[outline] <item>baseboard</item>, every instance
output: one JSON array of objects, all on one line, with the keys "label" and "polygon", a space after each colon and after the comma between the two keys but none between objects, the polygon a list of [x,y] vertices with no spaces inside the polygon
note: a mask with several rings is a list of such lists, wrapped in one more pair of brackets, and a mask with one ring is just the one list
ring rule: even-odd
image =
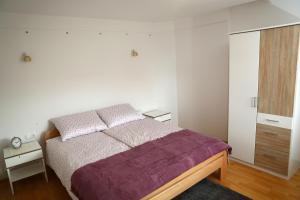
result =
[{"label": "baseboard", "polygon": [[300,161],[298,160],[295,161],[296,165],[297,169],[298,167],[297,171],[300,167]]},{"label": "baseboard", "polygon": [[289,169],[289,176],[290,178],[295,175],[300,168],[300,161],[296,160],[290,160],[290,164],[291,162]]}]

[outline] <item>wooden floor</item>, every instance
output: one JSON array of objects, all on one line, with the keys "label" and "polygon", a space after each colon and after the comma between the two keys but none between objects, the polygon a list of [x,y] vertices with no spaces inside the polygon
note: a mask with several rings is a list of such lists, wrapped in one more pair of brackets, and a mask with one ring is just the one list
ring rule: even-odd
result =
[{"label": "wooden floor", "polygon": [[[231,162],[228,169],[226,178],[221,184],[253,199],[266,200],[274,199],[283,200],[300,200],[300,171],[291,179],[289,181],[281,179],[235,162]],[[13,199],[18,200],[69,200],[70,198],[53,171],[49,170],[48,169],[49,181],[50,182],[46,183],[43,175],[37,175],[14,183],[16,193],[14,197],[11,196],[8,180],[4,180],[0,182],[0,200],[7,200]],[[215,175],[211,175],[209,179],[219,183]]]},{"label": "wooden floor", "polygon": [[228,188],[245,195],[253,199],[264,200],[300,200],[300,170],[289,180],[285,180],[268,174],[263,172],[241,164],[231,161],[225,179],[221,184],[215,177],[216,176],[211,176],[210,179],[223,185]]},{"label": "wooden floor", "polygon": [[48,169],[48,174],[49,182],[47,183],[44,178],[43,174],[36,175],[16,182],[14,184],[15,193],[14,197],[12,197],[10,189],[8,180],[4,180],[0,182],[0,200],[71,200],[71,199],[66,191],[55,174],[52,170]]}]

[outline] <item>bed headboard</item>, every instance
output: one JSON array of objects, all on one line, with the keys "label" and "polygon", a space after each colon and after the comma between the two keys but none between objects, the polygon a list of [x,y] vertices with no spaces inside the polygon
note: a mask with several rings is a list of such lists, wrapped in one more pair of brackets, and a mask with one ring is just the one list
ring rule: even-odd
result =
[{"label": "bed headboard", "polygon": [[47,132],[44,137],[45,142],[46,144],[46,141],[52,138],[60,136],[60,135],[59,131],[55,128],[53,128],[53,129]]}]

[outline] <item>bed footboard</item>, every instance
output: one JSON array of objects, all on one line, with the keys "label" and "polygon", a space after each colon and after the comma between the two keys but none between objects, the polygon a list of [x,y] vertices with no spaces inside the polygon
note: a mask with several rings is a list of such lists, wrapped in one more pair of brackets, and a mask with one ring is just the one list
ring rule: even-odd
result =
[{"label": "bed footboard", "polygon": [[183,192],[195,184],[207,177],[215,171],[220,170],[220,178],[221,182],[224,179],[226,172],[228,160],[228,151],[222,151],[187,171],[161,187],[141,199],[144,200],[154,200],[171,199]]}]

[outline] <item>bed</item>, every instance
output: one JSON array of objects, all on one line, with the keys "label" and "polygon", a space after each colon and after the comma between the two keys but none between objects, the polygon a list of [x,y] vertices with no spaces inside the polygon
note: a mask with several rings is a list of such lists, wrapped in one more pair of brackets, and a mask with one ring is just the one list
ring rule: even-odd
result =
[{"label": "bed", "polygon": [[[128,123],[105,130],[104,133],[100,132],[78,137],[62,143],[59,137],[59,132],[55,129],[48,132],[45,136],[46,143],[48,164],[55,172],[73,199],[77,199],[71,191],[71,177],[74,172],[98,160],[103,161],[119,155],[128,153],[133,148],[138,148],[144,145],[149,145],[148,143],[152,141],[156,142],[157,140],[166,138],[181,130],[180,128],[158,122],[148,118]],[[227,156],[228,152],[227,149],[213,155],[177,176],[143,196],[142,199],[170,199],[176,196],[217,170],[220,170],[220,180],[224,178],[227,166]],[[81,148],[81,152],[77,150]]]}]

